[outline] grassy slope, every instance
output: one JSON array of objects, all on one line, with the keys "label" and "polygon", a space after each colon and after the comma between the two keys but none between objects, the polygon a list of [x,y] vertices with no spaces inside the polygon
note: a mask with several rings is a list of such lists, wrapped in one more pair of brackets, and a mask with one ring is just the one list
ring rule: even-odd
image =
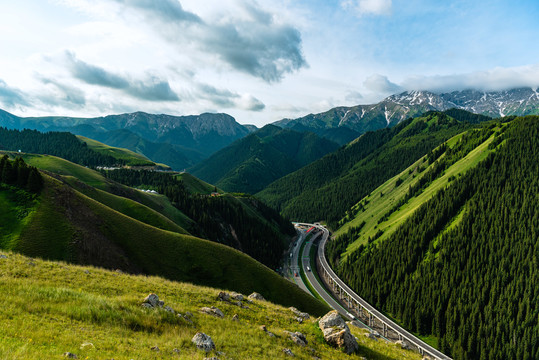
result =
[{"label": "grassy slope", "polygon": [[[32,259],[11,253],[0,252],[5,258],[0,258],[0,291],[3,295],[4,304],[0,309],[0,359],[23,359],[61,358],[63,353],[68,351],[77,355],[79,359],[161,359],[165,358],[198,359],[214,355],[224,358],[245,359],[284,359],[289,357],[283,353],[282,348],[290,348],[299,359],[310,359],[315,355],[324,359],[356,359],[364,355],[371,359],[421,359],[418,354],[401,350],[394,345],[368,339],[364,336],[364,331],[352,328],[361,343],[360,354],[349,356],[326,345],[314,319],[298,324],[290,310],[268,302],[256,301],[246,309],[215,300],[218,290],[165,280],[160,278],[125,275],[98,269]],[[192,324],[161,309],[145,309],[140,306],[142,299],[150,292],[156,292],[166,304],[184,315],[188,311],[194,314]],[[206,354],[195,349],[190,340],[198,330],[211,336],[222,355],[214,353]],[[285,331],[300,331],[306,335],[309,345],[303,348],[292,343],[285,335]],[[226,316],[222,319],[202,314],[198,310],[204,306],[218,306]],[[270,337],[258,328],[264,325],[278,337]],[[238,314],[239,321],[232,320],[233,314]],[[158,345],[159,353],[150,349]]]},{"label": "grassy slope", "polygon": [[97,152],[102,154],[111,156],[116,159],[121,160],[125,160],[127,165],[132,166],[155,166],[156,164],[143,155],[139,154],[127,149],[114,147],[107,145],[92,139],[77,135],[79,139],[87,144],[89,148]]},{"label": "grassy slope", "polygon": [[291,305],[319,314],[327,309],[324,305],[305,294],[301,290],[266,267],[241,252],[223,245],[189,236],[158,229],[121,214],[49,177],[45,177],[46,184],[41,197],[41,202],[28,225],[24,228],[14,249],[31,256],[78,262],[162,276],[174,280],[186,281],[207,286],[227,288],[243,292],[257,291],[267,298],[285,305]]},{"label": "grassy slope", "polygon": [[[165,196],[161,195],[146,193],[117,184],[107,179],[98,172],[93,170],[57,157],[46,155],[23,154],[23,158],[29,165],[61,175],[67,178],[76,178],[85,184],[104,191],[111,191],[125,198],[130,199],[148,207],[158,212],[166,217],[183,229],[189,229],[193,221],[184,214],[173,206]],[[108,201],[107,205],[121,211],[112,205],[118,201]],[[101,202],[106,195],[101,195],[97,200]],[[146,218],[150,218],[153,216],[147,213]],[[158,223],[150,223],[155,226]]]},{"label": "grassy slope", "polygon": [[[208,183],[188,173],[184,172],[177,175],[178,179],[182,180],[186,188],[190,193],[208,195],[215,191],[215,186]],[[223,193],[223,191],[218,188],[216,192]]]},{"label": "grassy slope", "polygon": [[[416,173],[419,166],[427,166],[426,157],[422,158],[413,164],[407,169],[387,181],[359,202],[363,204],[364,210],[358,214],[355,218],[348,221],[339,228],[334,234],[338,236],[348,231],[350,227],[357,226],[364,221],[365,225],[361,232],[361,237],[347,247],[347,251],[341,256],[345,257],[355,250],[362,244],[366,245],[369,237],[373,237],[380,229],[384,234],[376,240],[381,241],[389,236],[422,204],[434,196],[434,194],[446,186],[450,177],[457,177],[484,160],[490,151],[487,147],[495,137],[491,137],[449,168],[417,196],[412,198],[398,210],[393,213],[387,220],[378,225],[378,221],[407,193],[409,187],[417,182],[423,174],[428,172],[429,166],[421,174]],[[460,134],[447,141],[447,145],[451,147],[458,141],[463,134]],[[397,188],[395,185],[398,178],[404,180]],[[358,204],[352,209],[356,211]]]}]

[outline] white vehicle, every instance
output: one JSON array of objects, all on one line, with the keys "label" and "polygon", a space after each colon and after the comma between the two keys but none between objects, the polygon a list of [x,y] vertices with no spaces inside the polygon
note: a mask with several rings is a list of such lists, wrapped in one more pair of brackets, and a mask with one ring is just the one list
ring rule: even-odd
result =
[{"label": "white vehicle", "polygon": [[310,273],[311,270],[309,266],[306,267],[307,271],[309,271]]}]

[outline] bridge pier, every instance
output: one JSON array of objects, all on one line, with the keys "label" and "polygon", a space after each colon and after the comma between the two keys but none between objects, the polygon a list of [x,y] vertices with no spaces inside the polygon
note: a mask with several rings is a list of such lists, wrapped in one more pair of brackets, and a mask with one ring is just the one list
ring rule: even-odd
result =
[{"label": "bridge pier", "polygon": [[387,335],[388,327],[386,323],[383,323],[383,336],[387,338]]}]

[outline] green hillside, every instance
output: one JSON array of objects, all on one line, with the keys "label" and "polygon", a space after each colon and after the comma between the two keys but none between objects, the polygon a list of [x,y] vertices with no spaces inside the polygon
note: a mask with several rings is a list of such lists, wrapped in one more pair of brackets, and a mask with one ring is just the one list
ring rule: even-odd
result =
[{"label": "green hillside", "polygon": [[[440,350],[456,359],[534,359],[539,357],[539,308],[534,300],[539,296],[539,256],[539,215],[537,211],[539,182],[539,116],[530,116],[521,118],[508,117],[456,138],[427,155],[429,166],[422,162],[415,165],[426,166],[420,175],[412,168],[385,184],[388,197],[401,196],[395,203],[367,198],[354,209],[360,222],[354,220],[344,227],[341,235],[328,246],[328,256],[339,276],[368,301],[401,322],[403,326],[422,335],[434,337]],[[379,220],[378,229],[364,217],[368,213]],[[409,185],[405,195],[398,188],[408,181]],[[339,257],[348,248],[347,257]],[[403,182],[394,188],[399,177]],[[374,193],[382,194],[383,190],[378,188]]]},{"label": "green hillside", "polygon": [[186,172],[182,172],[177,175],[177,179],[181,180],[188,191],[193,194],[209,195],[217,190],[218,193],[223,193],[223,190],[218,189],[213,185],[209,184]]},{"label": "green hillside", "polygon": [[155,166],[156,164],[148,159],[147,157],[141,154],[136,153],[127,149],[109,146],[95,140],[91,139],[81,136],[77,136],[80,140],[87,144],[89,148],[99,153],[110,156],[116,159],[121,160],[128,166]]},{"label": "green hillside", "polygon": [[[494,139],[496,133],[490,135],[493,130],[489,128],[482,130],[484,134],[480,135],[481,130],[473,130],[457,135],[431,152],[430,160],[435,154],[439,156],[438,161],[429,160],[429,156],[425,156],[397,175],[387,181],[351,208],[346,217],[341,220],[339,229],[334,233],[337,238],[353,229],[361,226],[360,235],[356,235],[342,256],[347,256],[362,245],[366,246],[371,241],[378,242],[387,238],[424,203],[430,199],[439,191],[446,187],[451,181],[460,176],[486,158],[492,150],[488,147]],[[443,171],[437,170],[442,162],[446,163]],[[417,189],[411,197],[411,189]],[[431,176],[434,172],[438,176]]]},{"label": "green hillside", "polygon": [[324,155],[337,149],[338,145],[328,140],[323,139],[312,133],[302,133],[286,129],[282,129],[273,125],[268,125],[263,128],[233,143],[190,169],[191,173],[227,191],[253,193],[257,192],[273,181],[316,160]]},{"label": "green hillside", "polygon": [[300,221],[312,221],[325,220],[332,228],[337,229],[339,221],[353,205],[389,179],[403,171],[427,153],[452,137],[474,126],[469,123],[459,121],[443,113],[431,113],[426,116],[405,121],[394,127],[366,133],[348,145],[322,158],[303,168],[280,179],[271,184],[257,195],[269,205],[280,210],[284,216]]},{"label": "green hillside", "polygon": [[[358,354],[348,355],[325,344],[314,318],[299,324],[290,309],[265,301],[242,302],[247,308],[217,300],[218,289],[197,286],[183,282],[174,282],[157,277],[135,276],[101,269],[33,259],[9,252],[0,251],[0,289],[5,303],[0,310],[0,358],[7,360],[24,359],[61,359],[67,351],[82,359],[200,359],[215,356],[221,358],[246,359],[289,359],[282,349],[290,348],[298,359],[309,359],[315,356],[325,359],[360,359],[363,355],[374,360],[421,359],[417,353],[398,349],[395,345],[370,339],[366,336],[366,331],[351,327],[353,334],[359,338],[360,349]],[[198,331],[208,334],[215,343],[216,349],[209,353],[197,350],[191,340]],[[163,302],[181,316],[176,315],[161,308],[148,309],[141,307],[142,300],[151,292],[156,293]],[[284,331],[299,331],[306,336],[308,346],[302,347],[293,343]],[[224,319],[200,313],[201,307],[217,306],[224,314]],[[276,336],[271,337],[259,328],[263,325]]]},{"label": "green hillside", "polygon": [[[17,200],[11,189],[0,190],[3,205],[2,228],[9,226],[20,235],[13,234],[8,243],[3,241],[4,249],[12,250],[34,257],[91,265],[131,272],[162,276],[172,280],[185,281],[207,286],[226,288],[246,293],[256,291],[265,295],[267,299],[286,305],[293,305],[318,314],[326,308],[294,285],[246,255],[227,246],[185,235],[159,229],[136,220],[110,208],[86,196],[64,183],[45,175],[45,186],[36,202]],[[18,224],[9,224],[14,218],[18,218]],[[29,210],[21,214],[20,207],[25,207]]]}]

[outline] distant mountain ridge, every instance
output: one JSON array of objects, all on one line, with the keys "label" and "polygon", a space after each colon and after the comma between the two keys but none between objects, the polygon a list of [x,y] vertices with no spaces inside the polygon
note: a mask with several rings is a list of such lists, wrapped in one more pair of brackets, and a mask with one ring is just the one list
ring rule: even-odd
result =
[{"label": "distant mountain ridge", "polygon": [[188,167],[205,158],[234,141],[247,135],[253,130],[251,126],[244,126],[240,124],[230,115],[219,113],[205,113],[200,115],[176,116],[161,114],[157,115],[140,112],[92,118],[53,117],[19,117],[4,111],[0,110],[0,126],[15,129],[27,128],[42,131],[66,131],[98,140],[112,146],[123,147],[142,154],[157,162],[164,162],[176,169]]},{"label": "distant mountain ridge", "polygon": [[241,139],[218,151],[205,160],[188,170],[198,177],[227,191],[255,193],[261,190],[271,182],[316,160],[338,148],[338,144],[318,136],[310,132],[298,132],[291,129],[282,129],[273,125],[267,125],[261,129]]},{"label": "distant mountain ridge", "polygon": [[449,93],[436,94],[428,91],[408,91],[390,96],[376,104],[347,107],[337,107],[325,112],[317,114],[312,114],[296,119],[285,119],[272,123],[277,126],[299,130],[312,131],[322,136],[328,129],[347,128],[360,134],[365,132],[393,126],[410,117],[416,117],[428,111],[443,111],[455,108],[492,117],[515,115],[521,116],[539,114],[539,93],[537,89],[527,88],[519,88],[510,90],[491,92],[472,90],[456,91]]}]

